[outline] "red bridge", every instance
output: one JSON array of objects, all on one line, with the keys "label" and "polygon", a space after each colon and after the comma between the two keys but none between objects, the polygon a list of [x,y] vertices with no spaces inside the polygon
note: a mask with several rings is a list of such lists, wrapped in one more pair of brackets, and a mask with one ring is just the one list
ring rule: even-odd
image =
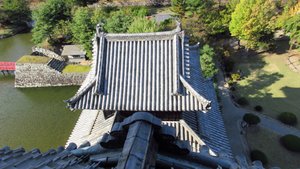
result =
[{"label": "red bridge", "polygon": [[0,71],[15,71],[16,67],[16,63],[14,62],[0,62]]}]

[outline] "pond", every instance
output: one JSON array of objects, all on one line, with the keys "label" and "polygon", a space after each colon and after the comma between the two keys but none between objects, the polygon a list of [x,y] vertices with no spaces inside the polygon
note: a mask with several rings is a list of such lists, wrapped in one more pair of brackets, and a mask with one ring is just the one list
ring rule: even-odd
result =
[{"label": "pond", "polygon": [[[79,116],[80,112],[71,112],[63,101],[74,95],[78,88],[79,87],[62,87],[40,88],[36,88],[18,89],[14,88],[14,77],[0,75],[0,146],[2,147],[6,145],[15,148],[22,146],[27,149],[40,148],[43,152],[50,148],[55,148],[61,145],[64,146]],[[0,40],[0,61],[16,61],[19,57],[30,53],[33,45],[31,41],[31,33],[21,34],[5,39]]]}]

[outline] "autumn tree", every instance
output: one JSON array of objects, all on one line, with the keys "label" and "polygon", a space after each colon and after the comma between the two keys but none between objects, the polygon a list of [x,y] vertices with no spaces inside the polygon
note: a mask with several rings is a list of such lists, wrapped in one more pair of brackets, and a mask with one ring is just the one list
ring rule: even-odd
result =
[{"label": "autumn tree", "polygon": [[260,47],[267,47],[268,43],[266,37],[274,32],[275,24],[274,26],[275,21],[277,12],[276,4],[271,0],[241,0],[239,4],[236,6],[235,10],[232,14],[232,18],[229,27],[231,35],[234,36],[243,41],[245,41],[245,46],[248,48],[252,48],[254,49]]},{"label": "autumn tree", "polygon": [[[282,4],[281,3],[281,8],[282,6],[283,10],[281,10],[281,14],[278,17],[276,23],[277,28],[281,29],[282,28],[283,28],[285,21],[289,19],[291,17],[295,15],[296,8],[294,7],[298,7],[296,5],[298,1],[299,0],[288,0]],[[297,8],[300,9],[300,7]]]}]

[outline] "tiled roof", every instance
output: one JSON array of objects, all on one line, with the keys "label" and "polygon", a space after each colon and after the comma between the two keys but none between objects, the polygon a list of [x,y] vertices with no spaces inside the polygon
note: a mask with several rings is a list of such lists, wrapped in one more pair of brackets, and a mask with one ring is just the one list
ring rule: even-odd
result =
[{"label": "tiled roof", "polygon": [[65,45],[63,48],[62,54],[61,54],[62,56],[73,55],[85,55],[86,53],[83,48],[83,46],[79,45]]},{"label": "tiled roof", "polygon": [[210,108],[210,102],[203,97],[201,93],[196,92],[189,83],[190,75],[190,68],[189,43],[183,31],[182,32],[179,27],[173,31],[165,32],[134,34],[111,34],[97,33],[94,45],[94,53],[93,74],[94,78],[89,77],[89,82],[85,82],[86,85],[81,87],[75,96],[68,101],[70,108],[75,109],[95,109],[108,110],[131,111],[204,111]]},{"label": "tiled roof", "polygon": [[[194,90],[198,93],[202,93],[204,97],[210,100],[212,106],[208,113],[204,113],[200,111],[196,112],[183,112],[183,118],[186,122],[195,132],[200,134],[201,139],[215,152],[219,153],[222,152],[232,158],[232,153],[228,138],[226,133],[224,124],[222,116],[220,112],[215,90],[213,84],[211,80],[204,79],[202,75],[199,55],[199,48],[197,46],[190,48],[190,53],[191,69],[190,73],[192,78],[188,79],[188,82]],[[196,113],[197,117],[193,114]]]}]

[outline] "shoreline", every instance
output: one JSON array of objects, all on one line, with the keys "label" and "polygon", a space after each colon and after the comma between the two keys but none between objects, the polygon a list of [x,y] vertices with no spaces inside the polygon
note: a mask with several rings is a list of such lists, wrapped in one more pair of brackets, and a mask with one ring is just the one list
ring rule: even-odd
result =
[{"label": "shoreline", "polygon": [[32,30],[31,29],[30,27],[17,27],[16,29],[12,29],[12,32],[10,33],[6,33],[0,34],[0,40],[15,36],[15,35],[24,33],[28,33]]}]

